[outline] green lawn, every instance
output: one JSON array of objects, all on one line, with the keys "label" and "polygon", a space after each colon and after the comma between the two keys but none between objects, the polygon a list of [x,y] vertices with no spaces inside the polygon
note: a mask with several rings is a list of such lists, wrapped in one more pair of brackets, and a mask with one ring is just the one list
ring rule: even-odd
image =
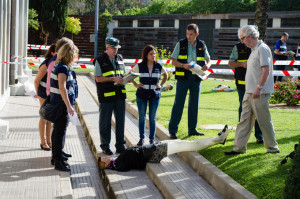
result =
[{"label": "green lawn", "polygon": [[[271,113],[277,141],[281,152],[280,154],[267,154],[264,147],[255,143],[254,132],[251,136],[247,146],[248,150],[246,154],[235,156],[225,156],[223,152],[232,150],[234,140],[235,130],[230,130],[229,136],[225,145],[217,145],[201,151],[200,153],[212,163],[254,194],[259,198],[283,198],[284,187],[286,178],[291,167],[291,163],[290,159],[285,165],[280,165],[280,161],[293,150],[294,144],[300,139],[300,123],[300,111],[292,110],[271,109]],[[237,92],[212,92],[210,89],[221,84],[235,88],[234,82],[225,82],[206,80],[202,84],[198,117],[198,126],[206,124],[226,124],[236,126],[238,119],[238,96]],[[158,111],[157,121],[168,129],[168,125],[174,100],[176,85],[172,91],[163,92],[160,105]],[[190,140],[208,137],[216,136],[217,130],[198,130],[206,135],[203,137],[195,136],[187,137],[187,107],[188,97],[187,97],[178,134],[179,139],[186,139]],[[131,101],[135,102],[135,95],[136,89],[131,85],[126,86],[127,92],[127,98]],[[174,84],[174,80],[170,80],[168,83]]]}]

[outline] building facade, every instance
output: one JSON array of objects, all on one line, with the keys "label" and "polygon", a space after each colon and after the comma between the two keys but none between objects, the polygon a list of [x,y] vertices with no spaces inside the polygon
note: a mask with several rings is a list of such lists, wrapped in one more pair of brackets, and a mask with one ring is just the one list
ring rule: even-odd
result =
[{"label": "building facade", "polygon": [[[175,45],[178,40],[185,37],[185,29],[188,24],[195,23],[200,27],[199,39],[204,40],[213,59],[228,59],[235,43],[238,42],[237,31],[240,27],[247,24],[252,25],[254,24],[255,13],[249,13],[210,14],[209,15],[203,14],[153,15],[127,16],[117,16],[113,17],[115,25],[113,29],[113,36],[120,39],[121,47],[120,52],[127,58],[140,58],[143,47],[148,44],[152,44],[159,48],[167,48],[172,51]],[[289,40],[287,42],[288,50],[294,49],[300,41],[300,24],[299,20],[300,16],[300,11],[282,11],[280,12],[269,12],[268,27],[265,41],[273,50],[276,41],[280,39],[282,32],[288,32],[290,36]]]},{"label": "building facade", "polygon": [[26,59],[20,58],[21,57],[27,57],[28,25],[28,10],[29,0],[1,0],[0,3],[0,111],[5,104],[5,103],[10,95],[24,95],[24,87],[23,83],[26,82],[31,74],[31,70],[28,69]]}]

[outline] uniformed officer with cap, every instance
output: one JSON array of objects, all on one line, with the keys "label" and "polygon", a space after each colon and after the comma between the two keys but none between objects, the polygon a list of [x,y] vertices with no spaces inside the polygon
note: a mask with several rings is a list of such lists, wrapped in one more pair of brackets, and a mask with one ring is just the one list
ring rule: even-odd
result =
[{"label": "uniformed officer with cap", "polygon": [[101,145],[100,146],[104,153],[108,155],[112,155],[113,153],[110,148],[111,132],[111,122],[112,112],[114,112],[116,124],[115,134],[116,136],[116,143],[115,145],[117,153],[121,153],[125,148],[124,130],[125,118],[125,107],[126,91],[124,86],[114,85],[120,83],[123,81],[123,75],[125,72],[125,67],[122,55],[117,54],[119,48],[122,48],[119,44],[119,40],[115,38],[111,37],[107,37],[105,42],[106,46],[106,51],[101,55],[95,58],[94,62],[95,68],[94,74],[97,88],[97,92],[99,103],[100,103],[99,108],[99,128]]}]

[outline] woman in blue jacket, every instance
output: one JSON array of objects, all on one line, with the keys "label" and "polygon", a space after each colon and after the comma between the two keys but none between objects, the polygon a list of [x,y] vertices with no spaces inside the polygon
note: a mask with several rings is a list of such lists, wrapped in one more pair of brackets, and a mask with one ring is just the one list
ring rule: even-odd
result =
[{"label": "woman in blue jacket", "polygon": [[[139,131],[140,139],[137,145],[141,147],[144,143],[145,131],[145,124],[147,104],[149,103],[149,122],[150,130],[149,139],[150,139],[149,143],[152,144],[154,143],[154,139],[156,128],[156,115],[157,111],[160,101],[161,93],[161,89],[163,85],[166,81],[168,77],[167,72],[161,64],[157,62],[156,57],[156,51],[155,47],[151,45],[147,45],[142,52],[142,62],[136,65],[132,70],[133,72],[140,73],[140,84],[136,83],[133,79],[133,84],[137,89],[136,96],[136,100],[138,108],[139,116]],[[161,83],[159,83],[161,75],[163,76]]]},{"label": "woman in blue jacket", "polygon": [[78,56],[78,49],[75,44],[71,41],[63,45],[59,50],[57,59],[55,63],[56,65],[53,69],[51,74],[50,85],[50,104],[56,104],[61,103],[63,111],[58,120],[54,122],[54,125],[52,135],[52,158],[54,162],[55,169],[62,171],[70,171],[68,164],[64,162],[62,151],[64,139],[69,121],[69,116],[67,114],[74,115],[74,111],[73,107],[75,104],[75,84],[71,69],[70,68]]}]

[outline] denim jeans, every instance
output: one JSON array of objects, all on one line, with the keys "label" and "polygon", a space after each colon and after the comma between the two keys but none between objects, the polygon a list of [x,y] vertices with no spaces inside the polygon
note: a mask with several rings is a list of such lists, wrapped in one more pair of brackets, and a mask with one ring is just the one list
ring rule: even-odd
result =
[{"label": "denim jeans", "polygon": [[189,76],[187,80],[178,80],[177,82],[175,99],[171,115],[171,118],[169,124],[169,133],[171,134],[175,134],[177,133],[179,124],[182,117],[183,110],[187,93],[188,89],[189,91],[188,112],[188,134],[191,134],[197,132],[196,128],[197,126],[198,111],[199,101],[201,89],[201,81],[197,81],[195,75],[189,74]]},{"label": "denim jeans", "polygon": [[113,102],[110,102],[100,103],[99,110],[100,114],[99,119],[99,124],[100,138],[101,144],[100,146],[102,150],[110,149],[111,133],[111,122],[112,114],[114,111],[115,121],[115,126],[116,126],[115,130],[116,142],[115,146],[117,150],[124,149],[125,147],[124,131],[125,123],[125,100],[117,100]]},{"label": "denim jeans", "polygon": [[149,103],[149,128],[150,130],[149,139],[154,139],[156,128],[156,115],[157,111],[160,101],[160,99],[152,101],[153,100],[144,100],[137,97],[136,100],[138,108],[139,116],[139,131],[140,137],[142,140],[145,136],[145,124],[147,107],[148,101]]}]

